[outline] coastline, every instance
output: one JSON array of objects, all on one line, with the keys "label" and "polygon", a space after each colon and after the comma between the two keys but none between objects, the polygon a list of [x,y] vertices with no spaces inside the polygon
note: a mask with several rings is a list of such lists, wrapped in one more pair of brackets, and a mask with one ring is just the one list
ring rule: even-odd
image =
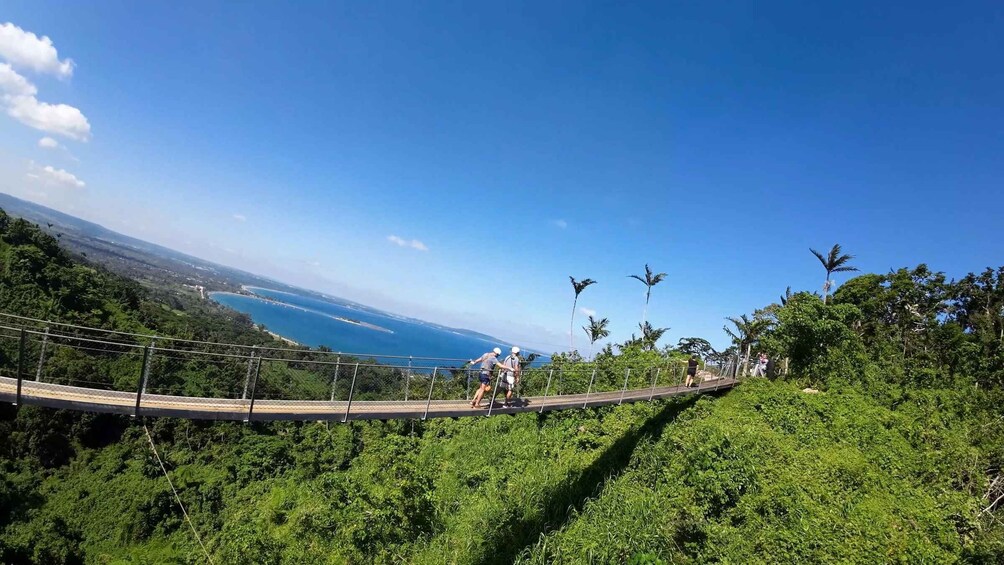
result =
[{"label": "coastline", "polygon": [[257,328],[266,333],[276,339],[286,343],[286,344],[299,347],[304,346],[296,341],[269,330],[259,327]]}]

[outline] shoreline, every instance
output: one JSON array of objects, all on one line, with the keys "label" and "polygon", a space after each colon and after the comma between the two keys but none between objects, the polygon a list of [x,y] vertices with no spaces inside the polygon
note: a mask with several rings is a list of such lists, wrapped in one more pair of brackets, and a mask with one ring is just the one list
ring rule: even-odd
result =
[{"label": "shoreline", "polygon": [[287,344],[299,347],[305,346],[296,341],[281,335],[277,333],[259,326],[258,327],[259,330],[264,332],[276,339],[286,343]]},{"label": "shoreline", "polygon": [[245,297],[280,306],[331,319],[340,322],[371,330],[385,333],[394,334],[393,330],[362,321],[343,317],[311,309],[252,293],[248,294],[237,293],[228,291],[214,291],[209,294],[211,299],[214,294],[222,294]]}]

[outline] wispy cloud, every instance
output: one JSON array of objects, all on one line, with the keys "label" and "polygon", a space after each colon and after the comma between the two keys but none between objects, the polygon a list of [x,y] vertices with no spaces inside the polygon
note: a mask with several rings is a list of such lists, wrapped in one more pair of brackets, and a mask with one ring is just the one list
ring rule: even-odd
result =
[{"label": "wispy cloud", "polygon": [[19,68],[27,68],[39,73],[46,73],[54,75],[60,78],[69,78],[73,75],[74,64],[71,59],[60,60],[57,51],[50,38],[46,36],[39,37],[33,33],[22,29],[11,22],[0,24],[0,56]]},{"label": "wispy cloud", "polygon": [[83,188],[87,185],[73,174],[62,169],[57,169],[51,166],[39,167],[32,162],[30,165],[30,169],[26,176],[30,180],[51,186],[61,186],[73,188]]},{"label": "wispy cloud", "polygon": [[247,219],[245,215],[238,213],[234,213],[232,217],[233,217],[234,220],[241,222],[245,222]]},{"label": "wispy cloud", "polygon": [[38,147],[48,149],[55,149],[61,146],[55,139],[47,136],[40,139],[37,143]]},{"label": "wispy cloud", "polygon": [[584,307],[580,307],[580,311],[583,315],[590,316],[595,316],[597,312],[595,310]]},{"label": "wispy cloud", "polygon": [[556,219],[558,220],[554,220],[550,223],[555,226],[561,229],[565,229],[569,226],[568,225],[567,221],[563,219]]},{"label": "wispy cloud", "polygon": [[387,240],[401,247],[409,247],[423,252],[429,250],[427,246],[422,242],[416,239],[409,240],[393,235],[388,235]]}]

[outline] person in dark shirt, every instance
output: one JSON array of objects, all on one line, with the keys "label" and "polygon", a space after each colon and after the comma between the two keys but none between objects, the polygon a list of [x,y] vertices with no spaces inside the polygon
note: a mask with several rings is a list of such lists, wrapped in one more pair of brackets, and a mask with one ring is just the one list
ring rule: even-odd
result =
[{"label": "person in dark shirt", "polygon": [[696,376],[698,365],[699,365],[697,355],[692,355],[688,362],[686,374],[686,381],[685,386],[690,387],[694,386],[694,380]]}]

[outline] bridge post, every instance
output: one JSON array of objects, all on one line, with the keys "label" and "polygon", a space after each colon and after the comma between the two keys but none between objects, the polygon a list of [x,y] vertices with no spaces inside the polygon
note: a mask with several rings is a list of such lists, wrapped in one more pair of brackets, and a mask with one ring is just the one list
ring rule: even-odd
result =
[{"label": "bridge post", "polygon": [[652,388],[650,393],[649,402],[653,399],[659,375],[661,371],[661,367],[658,367],[653,380]]},{"label": "bridge post", "polygon": [[432,399],[434,385],[438,370],[438,367],[435,367],[432,376],[427,404],[424,416],[422,418],[423,421],[427,419],[431,403],[431,397]]},{"label": "bridge post", "polygon": [[[149,378],[149,370],[150,364],[147,362],[144,370],[146,374],[143,376],[142,392],[146,394],[146,389],[148,384]],[[149,348],[151,358],[155,350],[156,335],[151,340]]]},{"label": "bridge post", "polygon": [[47,325],[44,330],[39,360],[36,371],[35,382],[40,382],[43,368],[44,364],[45,356],[50,329]]},{"label": "bridge post", "polygon": [[466,383],[465,396],[466,400],[470,401],[470,388],[471,376],[473,371],[469,367],[466,371]]},{"label": "bridge post", "polygon": [[547,382],[545,389],[544,394],[541,400],[541,405],[539,413],[542,413],[544,408],[545,403],[549,390],[551,383],[553,372],[554,370],[553,367],[549,370]]},{"label": "bridge post", "polygon": [[594,381],[597,368],[596,370],[595,364],[592,372],[591,377],[587,390],[586,396],[583,404],[583,408],[587,408],[589,398]]},{"label": "bridge post", "polygon": [[352,381],[350,385],[350,389],[349,394],[348,401],[345,414],[343,418],[342,423],[347,422],[349,416],[355,384],[359,366],[359,363],[357,362],[354,369],[353,374]]},{"label": "bridge post", "polygon": [[492,414],[493,408],[498,391],[498,387],[501,381],[502,377],[502,371],[499,371],[498,375],[496,378],[495,388],[492,390],[492,394],[488,411],[487,415],[489,416]]},{"label": "bridge post", "polygon": [[251,384],[251,395],[247,417],[244,421],[246,423],[251,421],[256,395],[256,386],[259,375],[262,362],[260,354],[254,364],[254,369]]},{"label": "bridge post", "polygon": [[243,400],[247,399],[247,395],[253,369],[254,365],[255,356],[256,350],[258,346],[254,345],[248,359],[245,382],[244,383],[243,392],[241,398]]},{"label": "bridge post", "polygon": [[405,378],[405,383],[404,400],[408,402],[410,383],[412,371],[412,367],[413,357],[409,355],[408,369]]},{"label": "bridge post", "polygon": [[628,384],[628,381],[631,369],[627,368],[624,383],[622,390],[622,393],[618,405],[622,404]]},{"label": "bridge post", "polygon": [[16,396],[14,404],[15,406],[19,406],[21,402],[22,390],[22,385],[24,374],[24,369],[26,350],[26,329],[20,328],[19,345],[18,361],[17,368],[17,377]]},{"label": "bridge post", "polygon": [[137,393],[134,413],[132,417],[138,417],[140,413],[141,398],[146,385],[150,354],[150,346],[145,346],[142,365],[140,373],[139,383],[137,389]]},{"label": "bridge post", "polygon": [[336,367],[335,372],[332,383],[331,392],[331,396],[330,401],[334,402],[335,399],[336,387],[340,369],[340,351],[336,360]]}]

